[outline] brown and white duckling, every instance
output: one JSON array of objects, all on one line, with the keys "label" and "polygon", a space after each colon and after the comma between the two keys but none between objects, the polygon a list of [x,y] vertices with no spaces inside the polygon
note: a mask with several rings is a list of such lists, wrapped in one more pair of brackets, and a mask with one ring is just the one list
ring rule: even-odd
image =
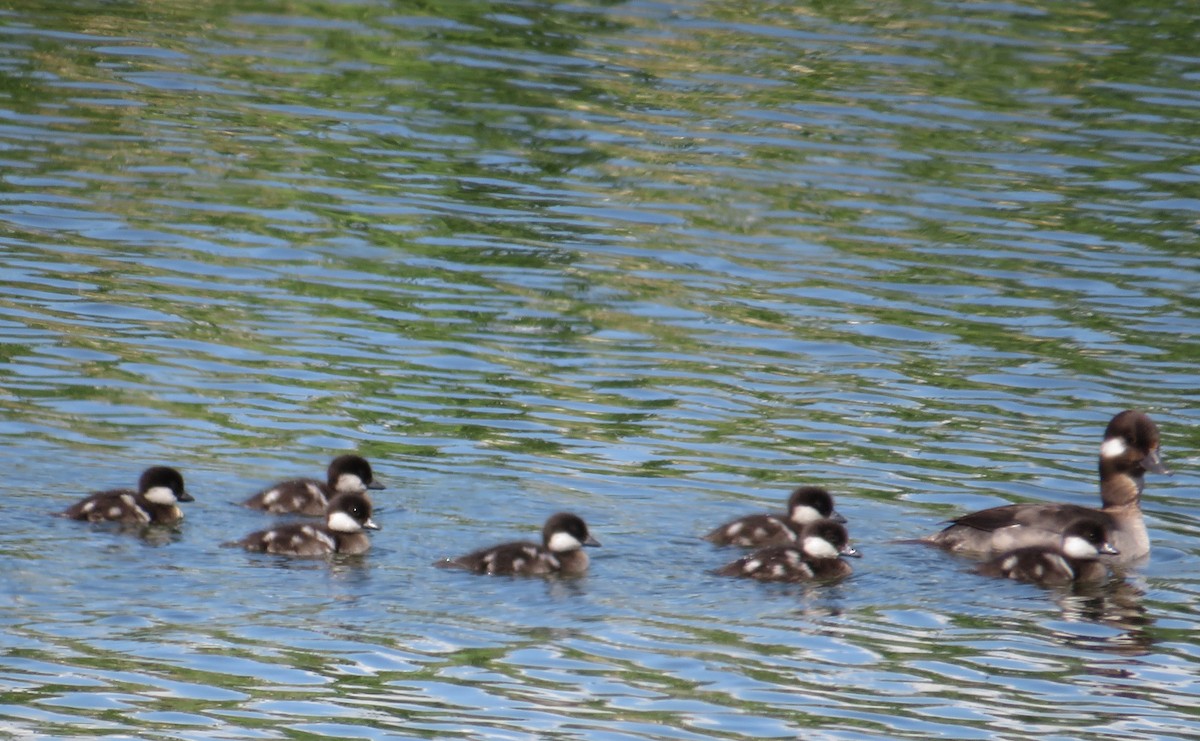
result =
[{"label": "brown and white duckling", "polygon": [[826,519],[803,525],[798,544],[767,546],[716,570],[717,575],[749,578],[761,581],[784,582],[836,579],[849,575],[854,569],[839,556],[858,557],[862,555],[850,545],[848,534],[842,524]]},{"label": "brown and white duckling", "polygon": [[314,516],[324,515],[330,499],[339,494],[363,494],[369,490],[383,490],[385,486],[374,479],[371,467],[367,460],[357,455],[342,455],[332,460],[327,469],[327,480],[323,482],[312,478],[304,478],[281,481],[258,493],[244,502],[243,506],[276,514],[293,513]]},{"label": "brown and white duckling", "polygon": [[1099,581],[1108,577],[1109,569],[1100,559],[1101,554],[1117,555],[1118,551],[1109,542],[1109,537],[1104,527],[1093,519],[1079,519],[1065,529],[1059,546],[1030,546],[1017,549],[1001,555],[979,566],[977,571],[983,575],[1000,577],[1046,585],[1059,585],[1077,582]]},{"label": "brown and white duckling", "polygon": [[193,497],[186,491],[182,475],[174,468],[162,466],[147,468],[140,476],[137,489],[116,489],[92,493],[59,514],[70,519],[95,522],[116,522],[124,524],[175,524],[182,520],[183,514],[176,503],[194,501]]},{"label": "brown and white duckling", "polygon": [[363,494],[340,494],[331,499],[326,510],[326,522],[322,525],[307,523],[293,523],[253,533],[230,545],[237,545],[249,551],[298,556],[318,556],[336,553],[355,555],[365,553],[370,547],[370,540],[364,530],[378,530],[379,526],[371,519],[372,509],[370,501]]},{"label": "brown and white duckling", "polygon": [[438,561],[433,565],[445,568],[460,568],[479,574],[514,575],[529,575],[552,574],[575,575],[583,574],[588,568],[589,558],[582,548],[586,546],[600,546],[599,542],[591,536],[584,521],[572,513],[557,513],[547,519],[542,530],[542,541],[540,545],[530,541],[510,542],[475,551],[460,557]]},{"label": "brown and white duckling", "polygon": [[797,542],[802,525],[824,519],[831,519],[837,522],[845,522],[844,518],[834,510],[833,498],[824,488],[813,486],[800,486],[791,493],[788,502],[788,511],[783,514],[762,514],[748,515],[719,526],[706,535],[704,539],[720,546],[730,545],[746,547],[758,547],[793,544]]}]

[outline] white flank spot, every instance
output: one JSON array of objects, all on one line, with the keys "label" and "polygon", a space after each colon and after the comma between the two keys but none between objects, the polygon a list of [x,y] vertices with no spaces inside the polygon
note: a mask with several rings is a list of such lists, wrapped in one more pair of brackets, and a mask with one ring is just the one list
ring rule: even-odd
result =
[{"label": "white flank spot", "polygon": [[726,527],[726,536],[731,538],[735,536],[741,532],[744,526],[743,522],[736,522]]},{"label": "white flank spot", "polygon": [[123,512],[122,508],[115,506],[109,509],[106,516],[110,519],[116,519],[120,518]]},{"label": "white flank spot", "polygon": [[275,530],[269,530],[263,534],[262,539],[263,543],[270,543],[274,541],[278,538],[279,533]]},{"label": "white flank spot", "polygon": [[327,547],[331,551],[336,551],[337,547],[336,541],[326,533],[322,532],[317,532],[317,539]]},{"label": "white flank spot", "polygon": [[320,487],[313,483],[309,482],[310,483],[306,483],[306,487],[312,496],[318,500],[323,499],[323,495],[321,491]]},{"label": "white flank spot", "polygon": [[803,524],[816,521],[823,518],[817,510],[810,506],[806,505],[798,505],[792,509],[791,514],[792,521]]},{"label": "white flank spot", "polygon": [[556,532],[551,537],[548,544],[549,551],[562,552],[581,549],[582,544],[578,539],[566,532]]},{"label": "white flank spot", "polygon": [[351,473],[343,473],[338,478],[335,487],[337,491],[345,493],[360,493],[365,492],[367,488],[360,477]]},{"label": "white flank spot", "polygon": [[296,547],[303,543],[305,539],[301,533],[297,533],[292,535],[291,542],[292,547]]},{"label": "white flank spot", "polygon": [[1017,556],[1009,556],[1002,561],[1001,565],[1001,569],[1006,572],[1010,571],[1017,565],[1018,561]]},{"label": "white flank spot", "polygon": [[801,572],[805,576],[810,578],[814,576],[814,573],[808,564],[801,563],[800,568]]},{"label": "white flank spot", "polygon": [[82,508],[82,512],[89,513],[96,508],[96,501],[86,501]]},{"label": "white flank spot", "polygon": [[748,574],[753,572],[757,570],[762,566],[762,562],[757,559],[751,559],[745,563],[743,568],[744,572]]},{"label": "white flank spot", "polygon": [[1052,559],[1057,563],[1059,567],[1069,578],[1074,579],[1075,573],[1068,562],[1060,556],[1055,554]]},{"label": "white flank spot", "polygon": [[329,529],[340,532],[357,532],[361,530],[361,525],[351,516],[347,513],[339,511],[331,514],[328,518],[327,524]]},{"label": "white flank spot", "polygon": [[773,576],[778,577],[783,577],[786,573],[786,567],[782,564],[775,564],[772,569]]},{"label": "white flank spot", "polygon": [[754,530],[753,537],[759,540],[763,539],[767,534],[765,528],[759,527]]},{"label": "white flank spot", "polygon": [[280,499],[281,493],[279,489],[271,489],[264,494],[262,500],[265,505],[273,505]]},{"label": "white flank spot", "polygon": [[512,569],[519,572],[526,562],[524,559],[518,558],[513,561],[512,565]]},{"label": "white flank spot", "polygon": [[136,501],[132,495],[128,494],[122,494],[120,498],[128,507],[137,508]]},{"label": "white flank spot", "polygon": [[1081,537],[1075,536],[1070,536],[1063,540],[1062,552],[1071,558],[1082,559],[1087,559],[1096,558],[1099,554],[1098,550],[1090,543]]},{"label": "white flank spot", "polygon": [[153,503],[161,505],[169,505],[174,504],[177,500],[175,494],[169,487],[157,486],[147,490],[144,495],[147,500]]},{"label": "white flank spot", "polygon": [[812,536],[804,538],[803,545],[803,549],[806,555],[815,558],[837,558],[839,554],[837,550],[833,545],[823,538]]},{"label": "white flank spot", "polygon": [[1101,456],[1104,458],[1112,458],[1121,456],[1125,454],[1128,448],[1124,440],[1120,438],[1111,438],[1104,441],[1101,447]]}]

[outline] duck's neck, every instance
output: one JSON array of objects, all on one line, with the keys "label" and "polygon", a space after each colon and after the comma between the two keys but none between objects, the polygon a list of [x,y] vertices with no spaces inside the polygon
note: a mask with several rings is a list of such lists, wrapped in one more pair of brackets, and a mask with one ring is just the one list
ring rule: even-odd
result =
[{"label": "duck's neck", "polygon": [[1126,474],[1117,474],[1104,478],[1101,482],[1100,492],[1104,510],[1129,509],[1140,509],[1140,498],[1143,487],[1143,477]]}]

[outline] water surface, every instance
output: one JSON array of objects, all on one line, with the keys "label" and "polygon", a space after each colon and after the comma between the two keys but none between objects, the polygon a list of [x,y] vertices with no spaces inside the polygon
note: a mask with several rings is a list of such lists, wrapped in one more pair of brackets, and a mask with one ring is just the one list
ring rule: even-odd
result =
[{"label": "water surface", "polygon": [[[1196,558],[1198,259],[1197,13],[1177,3],[593,3],[112,4],[86,1],[10,5],[0,42],[0,432],[3,436],[0,727],[6,735],[54,738],[926,738],[1161,739],[1200,736]],[[964,510],[1013,501],[1096,502],[1096,450],[1109,417],[1136,406],[1158,421],[1173,477],[1150,477],[1144,504],[1155,548],[1151,561],[1101,587],[1062,592],[980,578],[965,562],[901,542]],[[320,474],[330,457],[352,450],[369,457],[383,482],[372,552],[363,557],[290,561],[218,546],[276,521],[233,504],[279,477]],[[708,571],[734,557],[696,539],[719,521],[778,506],[800,482],[829,486],[864,557],[842,584],[770,586],[719,579]],[[491,579],[432,569],[431,561],[503,539],[531,536],[554,510],[578,511],[603,543],[583,580]],[[90,490],[133,484],[144,465],[178,465],[196,497],[181,528],[139,536],[47,517]]]}]

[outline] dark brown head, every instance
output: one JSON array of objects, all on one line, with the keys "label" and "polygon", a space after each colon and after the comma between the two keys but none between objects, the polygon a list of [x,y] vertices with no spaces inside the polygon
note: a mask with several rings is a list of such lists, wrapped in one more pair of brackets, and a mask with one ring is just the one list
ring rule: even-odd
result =
[{"label": "dark brown head", "polygon": [[813,486],[800,486],[793,491],[789,498],[788,505],[788,516],[794,523],[803,524],[823,519],[831,519],[837,522],[845,522],[844,518],[834,511],[833,497],[824,488]]},{"label": "dark brown head", "polygon": [[333,459],[328,468],[327,474],[328,486],[332,491],[340,493],[362,493],[369,489],[380,490],[385,488],[382,484],[374,480],[371,466],[367,460],[357,455],[344,455]]},{"label": "dark brown head", "polygon": [[193,497],[186,491],[182,475],[174,468],[163,466],[156,466],[146,469],[140,476],[138,487],[138,492],[150,502],[163,505],[172,505],[178,502],[187,502],[194,501]]},{"label": "dark brown head", "polygon": [[574,514],[566,513],[558,513],[548,518],[543,528],[543,544],[546,549],[555,553],[561,553],[579,550],[584,546],[600,546],[599,542],[590,535],[587,527],[583,520]]},{"label": "dark brown head", "polygon": [[823,519],[806,524],[803,528],[801,534],[801,548],[807,557],[814,558],[835,558],[839,556],[861,557],[860,553],[850,545],[849,536],[844,526],[830,519]]},{"label": "dark brown head", "polygon": [[350,533],[359,532],[364,529],[378,530],[379,526],[371,519],[372,509],[370,501],[364,496],[360,494],[340,494],[331,499],[326,508],[326,525],[331,530],[344,533]]},{"label": "dark brown head", "polygon": [[1062,551],[1064,555],[1073,558],[1087,560],[1098,558],[1100,554],[1113,555],[1119,554],[1118,550],[1109,543],[1109,530],[1103,523],[1094,518],[1085,518],[1071,523],[1063,532]]},{"label": "dark brown head", "polygon": [[1100,453],[1100,473],[1103,480],[1106,475],[1125,474],[1140,480],[1147,471],[1165,474],[1169,473],[1162,462],[1159,449],[1159,432],[1154,422],[1145,413],[1134,410],[1126,410],[1113,417],[1106,429]]}]

